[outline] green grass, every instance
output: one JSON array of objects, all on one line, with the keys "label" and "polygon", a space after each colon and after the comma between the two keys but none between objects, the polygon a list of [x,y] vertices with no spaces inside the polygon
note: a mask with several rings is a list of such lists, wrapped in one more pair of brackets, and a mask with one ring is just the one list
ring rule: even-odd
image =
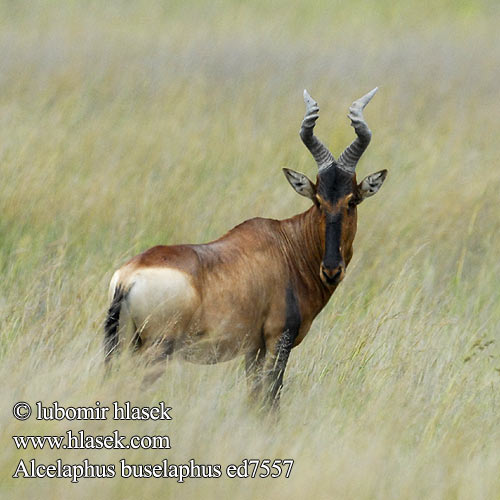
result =
[{"label": "green grass", "polygon": [[[242,2],[220,1],[207,3],[91,2],[1,2],[0,9],[0,344],[3,411],[0,494],[1,498],[149,498],[500,499],[500,299],[499,149],[498,145],[500,53],[496,45],[498,8],[494,2],[374,2]],[[291,191],[280,170],[283,165],[315,176],[315,165],[297,135],[303,114],[302,89],[306,87],[322,107],[317,132],[337,156],[354,136],[346,115],[350,102],[378,84],[380,91],[365,112],[374,139],[358,167],[358,177],[388,167],[390,175],[379,194],[361,205],[354,256],[346,278],[299,348],[293,350],[286,375],[280,423],[273,425],[247,409],[241,360],[210,367],[172,363],[162,380],[145,392],[140,386],[142,367],[130,359],[104,384],[101,347],[108,283],[113,271],[128,258],[154,244],[210,241],[245,219],[255,216],[285,218],[308,208],[308,202]],[[289,479],[191,479],[180,485],[171,480],[83,480],[75,486],[63,479],[10,479],[21,456],[46,464],[60,457],[65,462],[117,463],[120,457],[139,464],[159,461],[237,464],[244,458],[294,458],[296,463]],[[174,408],[172,423],[16,422],[10,407],[18,400],[79,406],[118,400],[146,406],[162,399]],[[16,451],[10,436],[17,434],[61,434],[69,428],[100,434],[117,428],[124,434],[169,434],[173,445],[169,452],[82,452]]]}]

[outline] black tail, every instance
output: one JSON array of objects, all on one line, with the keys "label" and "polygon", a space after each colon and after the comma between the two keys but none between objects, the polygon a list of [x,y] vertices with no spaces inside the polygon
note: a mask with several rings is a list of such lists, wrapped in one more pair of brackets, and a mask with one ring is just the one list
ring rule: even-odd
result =
[{"label": "black tail", "polygon": [[104,342],[105,356],[105,361],[108,362],[112,353],[116,350],[118,343],[118,339],[119,321],[122,302],[126,297],[127,294],[123,287],[119,285],[115,289],[114,294],[107,316],[104,326],[105,334]]}]

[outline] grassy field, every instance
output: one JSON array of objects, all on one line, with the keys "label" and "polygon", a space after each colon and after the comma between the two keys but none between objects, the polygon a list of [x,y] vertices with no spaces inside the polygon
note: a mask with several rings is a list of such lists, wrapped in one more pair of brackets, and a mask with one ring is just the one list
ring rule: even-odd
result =
[{"label": "grassy field", "polygon": [[[213,2],[0,2],[0,396],[3,404],[0,497],[48,499],[130,498],[500,499],[500,186],[498,134],[500,89],[499,10],[494,1],[389,2],[279,2],[217,0]],[[354,256],[346,278],[288,364],[280,421],[274,424],[247,409],[241,360],[209,367],[172,362],[163,378],[148,390],[140,388],[141,365],[130,359],[104,383],[101,346],[109,278],[123,261],[154,244],[210,241],[245,219],[255,216],[285,218],[308,208],[308,202],[292,192],[280,170],[285,166],[315,176],[315,164],[297,135],[303,114],[302,89],[307,88],[323,109],[316,131],[337,155],[354,138],[346,114],[350,102],[377,85],[381,88],[365,113],[374,138],[358,167],[359,178],[386,167],[390,174],[379,194],[361,205]],[[65,463],[116,463],[123,457],[130,463],[187,462],[218,464],[240,463],[244,458],[291,458],[296,461],[289,479],[188,479],[181,485],[173,479],[86,479],[72,485],[68,479],[11,479],[20,458],[48,464],[61,457]],[[164,401],[173,408],[172,422],[62,422],[16,421],[10,412],[15,401],[56,401],[68,407],[129,400],[138,406]],[[105,435],[116,428],[125,435],[170,435],[171,451],[17,451],[10,436],[22,434],[58,435],[70,429]]]}]

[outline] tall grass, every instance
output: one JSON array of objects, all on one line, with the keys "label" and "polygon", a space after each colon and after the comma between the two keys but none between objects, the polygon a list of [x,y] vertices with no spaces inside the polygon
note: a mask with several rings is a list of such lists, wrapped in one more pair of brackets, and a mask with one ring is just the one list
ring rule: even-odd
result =
[{"label": "tall grass", "polygon": [[[498,286],[500,276],[499,159],[498,139],[500,62],[494,2],[434,2],[432,7],[404,2],[242,2],[223,0],[201,4],[194,2],[4,2],[0,4],[0,333],[2,419],[1,498],[372,498],[500,499],[500,306]],[[126,259],[153,244],[209,241],[252,215],[282,218],[306,209],[309,203],[291,191],[279,169],[286,166],[314,175],[315,166],[296,133],[303,115],[302,90],[306,86],[322,108],[317,133],[337,155],[354,137],[345,115],[350,102],[378,84],[381,89],[364,114],[375,136],[358,169],[358,177],[388,167],[389,177],[379,194],[361,205],[354,257],[344,281],[299,348],[293,351],[286,374],[280,422],[273,425],[247,409],[241,359],[208,368],[173,362],[162,379],[146,391],[140,387],[141,365],[130,359],[104,384],[101,345],[108,282],[113,270]],[[20,457],[46,463],[62,458],[64,462],[116,463],[121,457],[139,464],[159,461],[237,464],[244,458],[294,458],[296,463],[289,479],[187,479],[183,485],[170,480],[87,479],[74,486],[64,479],[10,479]],[[145,406],[163,400],[173,407],[173,422],[114,423],[16,422],[10,408],[18,400],[79,406],[118,400]],[[61,434],[69,428],[107,434],[118,427],[122,434],[169,434],[173,446],[168,452],[70,451],[16,451],[11,434]]]}]

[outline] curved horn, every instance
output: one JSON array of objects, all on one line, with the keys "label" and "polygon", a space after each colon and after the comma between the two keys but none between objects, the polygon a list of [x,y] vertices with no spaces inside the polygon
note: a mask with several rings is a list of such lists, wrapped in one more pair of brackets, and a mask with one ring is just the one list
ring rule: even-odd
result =
[{"label": "curved horn", "polygon": [[318,105],[311,97],[305,89],[304,91],[304,100],[306,107],[306,112],[301,125],[300,136],[303,142],[309,150],[316,161],[319,169],[325,168],[331,165],[335,160],[333,156],[330,152],[313,133],[314,126],[318,117],[319,109]]},{"label": "curved horn", "polygon": [[348,117],[352,120],[350,125],[354,127],[357,137],[344,151],[340,156],[338,160],[339,166],[344,169],[353,173],[355,172],[355,167],[361,156],[366,149],[370,142],[372,134],[363,116],[363,110],[378,90],[378,86],[371,91],[359,99],[353,102],[349,109]]}]

